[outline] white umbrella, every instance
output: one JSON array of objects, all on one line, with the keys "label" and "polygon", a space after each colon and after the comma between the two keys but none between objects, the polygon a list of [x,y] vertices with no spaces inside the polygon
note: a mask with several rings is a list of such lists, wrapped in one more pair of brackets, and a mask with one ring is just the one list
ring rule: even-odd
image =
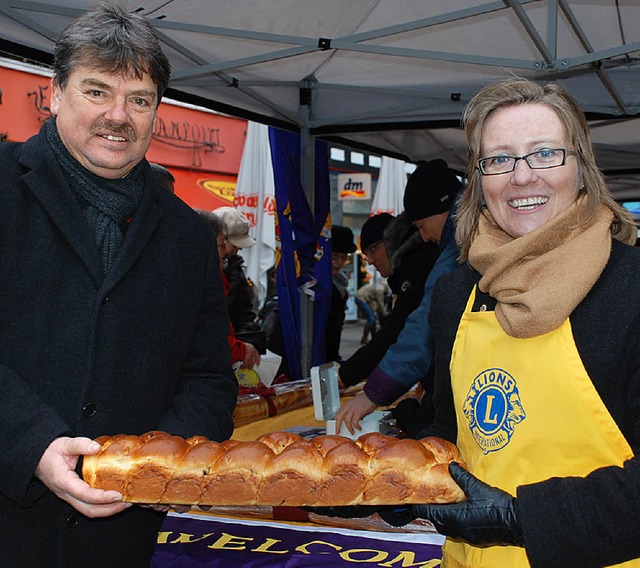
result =
[{"label": "white umbrella", "polygon": [[406,167],[406,162],[394,158],[383,156],[377,185],[372,204],[371,216],[386,212],[396,216],[403,211],[403,196],[407,180]]},{"label": "white umbrella", "polygon": [[275,212],[274,181],[269,140],[268,126],[249,121],[246,140],[241,160],[234,200],[234,204],[251,222],[251,236],[257,241],[253,246],[243,249],[240,253],[245,260],[247,276],[254,283],[254,293],[258,301],[258,308],[263,305],[267,292],[267,272],[275,263],[275,225],[274,218]]}]

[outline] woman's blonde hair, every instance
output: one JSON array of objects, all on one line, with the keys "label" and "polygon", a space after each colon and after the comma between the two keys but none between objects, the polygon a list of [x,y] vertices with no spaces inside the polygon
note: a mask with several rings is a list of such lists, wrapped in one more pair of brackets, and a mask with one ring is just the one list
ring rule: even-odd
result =
[{"label": "woman's blonde hair", "polygon": [[461,197],[456,218],[456,238],[461,250],[460,260],[466,260],[470,246],[475,234],[484,202],[480,172],[477,168],[477,162],[481,157],[481,132],[486,119],[497,109],[509,106],[533,103],[545,104],[557,114],[564,126],[567,137],[567,147],[575,152],[578,163],[578,172],[585,192],[589,198],[589,214],[584,223],[590,222],[600,202],[604,204],[613,212],[612,235],[619,240],[631,244],[636,242],[637,229],[631,215],[614,200],[595,161],[588,124],[582,110],[576,100],[561,87],[553,82],[543,86],[523,78],[513,78],[505,81],[487,86],[477,93],[468,104],[463,115],[463,121],[468,149],[468,185]]}]

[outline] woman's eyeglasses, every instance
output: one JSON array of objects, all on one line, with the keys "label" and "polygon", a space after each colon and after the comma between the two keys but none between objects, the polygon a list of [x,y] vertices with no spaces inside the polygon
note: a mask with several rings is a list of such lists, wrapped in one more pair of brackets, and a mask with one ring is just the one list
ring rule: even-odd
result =
[{"label": "woman's eyeglasses", "polygon": [[546,169],[553,168],[565,165],[567,155],[575,155],[575,152],[568,151],[565,149],[558,149],[546,148],[528,154],[523,156],[509,156],[503,155],[484,158],[480,159],[477,166],[482,175],[497,175],[509,173],[515,170],[516,165],[519,160],[524,160],[531,169]]}]

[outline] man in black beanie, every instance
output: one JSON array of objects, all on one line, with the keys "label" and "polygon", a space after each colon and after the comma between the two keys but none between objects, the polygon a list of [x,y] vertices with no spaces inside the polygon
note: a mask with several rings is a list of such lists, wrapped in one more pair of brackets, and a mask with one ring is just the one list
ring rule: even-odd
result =
[{"label": "man in black beanie", "polygon": [[461,181],[448,167],[446,162],[440,158],[422,164],[409,176],[403,200],[405,212],[408,218],[419,231],[423,240],[440,244],[442,232],[455,198],[462,185]]},{"label": "man in black beanie", "polygon": [[393,304],[389,314],[371,340],[340,365],[339,377],[344,386],[352,386],[367,378],[397,338],[410,314],[416,309],[422,300],[424,285],[431,270],[438,257],[439,249],[435,242],[424,242],[418,231],[406,217],[406,213],[402,213],[395,218],[384,213],[367,219],[361,230],[361,250],[366,256],[367,263],[373,265],[383,278],[387,278],[387,284],[393,296]]},{"label": "man in black beanie", "polygon": [[441,252],[426,281],[421,303],[407,319],[400,335],[368,377],[363,392],[343,405],[336,416],[336,426],[339,430],[343,422],[352,433],[359,425],[361,419],[379,406],[389,406],[418,382],[422,383],[427,393],[420,406],[415,398],[405,398],[393,412],[399,426],[411,437],[433,419],[433,407],[431,403],[431,375],[427,374],[432,360],[431,329],[427,318],[433,286],[438,277],[455,268],[459,252],[455,240],[453,219],[450,212],[463,185],[442,158],[419,164],[408,180],[404,196],[404,215],[418,230],[423,241],[436,243]]}]

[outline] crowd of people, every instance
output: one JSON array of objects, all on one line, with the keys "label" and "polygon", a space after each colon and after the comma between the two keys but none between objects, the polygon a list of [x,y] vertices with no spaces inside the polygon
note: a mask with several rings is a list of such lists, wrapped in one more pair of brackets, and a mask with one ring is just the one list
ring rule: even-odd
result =
[{"label": "crowd of people", "polygon": [[[424,504],[378,511],[387,522],[399,527],[416,518],[428,519],[446,537],[442,565],[473,568],[494,567],[640,566],[640,461],[634,454],[640,447],[640,298],[636,301],[640,263],[636,224],[613,198],[595,159],[587,121],[577,101],[557,85],[516,78],[486,86],[468,102],[463,120],[470,157],[466,176],[457,176],[441,158],[421,163],[406,181],[403,213],[372,215],[360,229],[360,251],[394,297],[390,307],[380,282],[370,282],[355,294],[365,321],[361,349],[343,361],[339,353],[348,292],[343,266],[358,248],[352,227],[336,224],[331,229],[332,294],[324,340],[326,361],[338,361],[341,385],[363,384],[363,392],[343,403],[335,419],[356,434],[361,420],[379,406],[390,407],[405,437],[439,436],[457,445],[464,464],[452,463],[448,471],[467,497],[458,504]],[[99,452],[98,436],[161,430],[184,438],[198,434],[220,442],[231,437],[239,383],[233,367],[249,369],[259,365],[267,345],[282,348],[274,293],[258,311],[239,251],[254,245],[248,219],[233,207],[197,212],[176,197],[170,171],[146,160],[156,115],[172,69],[148,20],[115,4],[103,4],[73,20],[57,40],[51,91],[51,119],[26,143],[0,143],[0,266],[5,268],[0,305],[0,543],[8,566],[137,567],[149,565],[166,507],[131,506],[117,491],[92,489],[79,476],[82,458]],[[393,403],[419,383],[423,395]],[[334,513],[352,515],[352,507]]]}]

